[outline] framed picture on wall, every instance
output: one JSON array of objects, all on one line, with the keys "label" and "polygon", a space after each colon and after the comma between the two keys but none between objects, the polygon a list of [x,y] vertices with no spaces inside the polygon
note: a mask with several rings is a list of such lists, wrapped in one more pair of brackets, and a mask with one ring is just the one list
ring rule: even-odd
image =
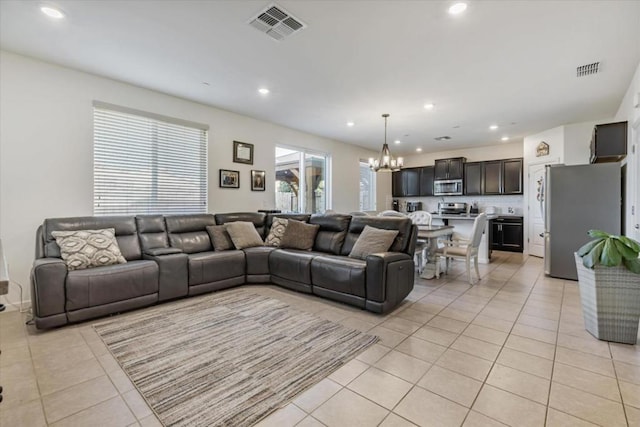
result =
[{"label": "framed picture on wall", "polygon": [[251,170],[251,191],[265,191],[265,171],[259,170]]},{"label": "framed picture on wall", "polygon": [[239,178],[240,174],[239,171],[232,170],[220,169],[220,179],[219,186],[222,188],[239,188],[240,184],[239,183]]},{"label": "framed picture on wall", "polygon": [[233,141],[233,162],[253,165],[253,157],[254,145],[237,141]]}]

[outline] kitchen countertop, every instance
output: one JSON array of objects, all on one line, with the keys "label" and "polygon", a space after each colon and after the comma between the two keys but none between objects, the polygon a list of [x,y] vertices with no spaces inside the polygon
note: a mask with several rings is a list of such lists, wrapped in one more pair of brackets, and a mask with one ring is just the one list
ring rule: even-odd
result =
[{"label": "kitchen countertop", "polygon": [[[475,220],[478,214],[461,215],[449,214],[442,215],[438,214],[432,214],[432,219],[453,220]],[[490,214],[486,216],[488,220],[494,219],[503,215],[495,214]]]}]

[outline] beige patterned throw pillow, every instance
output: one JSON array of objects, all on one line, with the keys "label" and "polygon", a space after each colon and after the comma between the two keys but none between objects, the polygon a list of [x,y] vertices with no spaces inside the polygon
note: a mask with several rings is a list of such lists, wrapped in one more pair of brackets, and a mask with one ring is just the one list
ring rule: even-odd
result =
[{"label": "beige patterned throw pillow", "polygon": [[62,258],[66,263],[68,270],[77,270],[109,265],[126,263],[127,261],[122,255],[115,237],[115,228],[92,230],[62,231],[53,231],[52,234],[60,248]]},{"label": "beige patterned throw pillow", "polygon": [[282,239],[285,233],[288,222],[288,219],[284,218],[277,218],[277,217],[273,219],[271,228],[269,233],[265,240],[265,246],[279,247]]}]

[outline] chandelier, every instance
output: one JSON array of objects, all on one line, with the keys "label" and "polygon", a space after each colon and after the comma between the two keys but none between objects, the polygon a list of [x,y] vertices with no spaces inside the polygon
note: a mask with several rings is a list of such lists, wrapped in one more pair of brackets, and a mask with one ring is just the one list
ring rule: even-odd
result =
[{"label": "chandelier", "polygon": [[403,158],[399,156],[396,160],[392,155],[387,144],[387,120],[390,114],[381,114],[385,121],[385,133],[384,142],[381,153],[378,159],[369,158],[369,168],[376,172],[390,172],[399,171],[403,166]]}]

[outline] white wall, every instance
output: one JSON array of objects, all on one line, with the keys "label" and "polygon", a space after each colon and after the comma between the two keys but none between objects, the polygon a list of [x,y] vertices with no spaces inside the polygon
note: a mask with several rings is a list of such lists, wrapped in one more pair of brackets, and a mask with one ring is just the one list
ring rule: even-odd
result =
[{"label": "white wall", "polygon": [[[127,84],[43,62],[1,50],[0,59],[0,221],[1,235],[12,279],[22,284],[27,289],[30,268],[33,260],[36,228],[48,217],[93,215],[93,115],[92,102],[96,100],[209,125],[209,212],[250,211],[274,207],[275,145],[280,144],[309,148],[330,154],[332,159],[332,209],[343,212],[358,210],[359,177],[358,161],[378,154],[363,148],[345,144]],[[255,144],[254,165],[232,163],[232,140]],[[218,188],[218,172],[220,168],[241,170],[241,188],[236,190]],[[267,170],[267,192],[250,192],[249,178],[251,169]],[[390,178],[380,177],[378,206],[383,206],[390,191]],[[12,302],[17,302],[16,288],[12,287],[9,297]]]},{"label": "white wall", "polygon": [[[627,190],[626,195],[627,205],[625,225],[626,235],[627,235],[640,241],[640,231],[634,228],[636,224],[640,224],[640,145],[635,146],[636,154],[632,151],[633,144],[640,144],[640,107],[634,105],[640,101],[640,63],[637,68],[634,76],[615,117],[615,121],[628,121],[627,174]],[[632,206],[636,207],[632,215]]]}]

